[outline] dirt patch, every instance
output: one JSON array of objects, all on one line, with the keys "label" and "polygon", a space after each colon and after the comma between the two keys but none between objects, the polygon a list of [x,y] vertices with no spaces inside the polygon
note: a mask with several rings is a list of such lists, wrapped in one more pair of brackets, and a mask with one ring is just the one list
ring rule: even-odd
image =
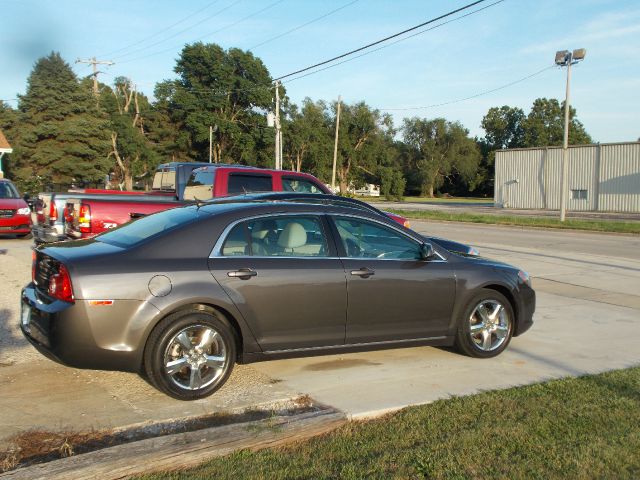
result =
[{"label": "dirt patch", "polygon": [[195,431],[213,427],[252,422],[283,416],[297,415],[303,413],[322,410],[325,406],[317,405],[309,396],[305,395],[292,400],[290,407],[281,409],[255,410],[249,409],[242,413],[232,414],[222,412],[193,418],[169,421],[131,428],[116,430],[63,431],[57,432],[42,430],[34,430],[23,432],[7,439],[7,447],[0,451],[0,473],[18,468],[59,459],[145,439]]},{"label": "dirt patch", "polygon": [[324,371],[342,369],[364,366],[376,366],[381,364],[364,359],[355,359],[340,359],[316,363],[310,364],[304,367],[305,370],[314,371]]}]

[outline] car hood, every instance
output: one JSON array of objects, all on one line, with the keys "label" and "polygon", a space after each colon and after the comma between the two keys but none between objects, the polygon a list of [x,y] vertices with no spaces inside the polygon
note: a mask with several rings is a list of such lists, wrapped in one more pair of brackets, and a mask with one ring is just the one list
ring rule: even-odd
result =
[{"label": "car hood", "polygon": [[513,265],[492,259],[486,257],[461,254],[457,254],[466,260],[472,262],[500,269],[516,270],[516,272],[519,268]]},{"label": "car hood", "polygon": [[24,208],[28,206],[24,200],[20,198],[0,198],[0,209],[12,209],[16,210],[22,208]]}]

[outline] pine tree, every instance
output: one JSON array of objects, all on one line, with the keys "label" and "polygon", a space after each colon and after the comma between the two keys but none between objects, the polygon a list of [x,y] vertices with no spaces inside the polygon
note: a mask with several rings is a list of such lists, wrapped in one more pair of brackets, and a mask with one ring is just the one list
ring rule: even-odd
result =
[{"label": "pine tree", "polygon": [[15,174],[22,181],[42,178],[44,183],[49,181],[55,184],[87,183],[100,182],[108,172],[110,163],[107,158],[110,144],[107,117],[98,108],[96,100],[87,86],[80,83],[70,67],[58,53],[52,52],[49,56],[41,58],[37,61],[28,79],[26,94],[19,97],[19,116],[20,130],[14,154]]}]

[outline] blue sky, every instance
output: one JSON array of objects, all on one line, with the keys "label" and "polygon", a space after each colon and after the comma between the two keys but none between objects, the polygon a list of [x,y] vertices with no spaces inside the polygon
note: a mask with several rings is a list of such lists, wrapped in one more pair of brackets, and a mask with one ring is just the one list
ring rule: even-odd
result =
[{"label": "blue sky", "polygon": [[[513,86],[466,101],[424,109],[411,108],[448,102],[500,87],[552,65],[555,50],[587,48],[587,58],[573,69],[572,104],[594,140],[602,142],[633,141],[640,137],[640,3],[636,0],[506,0],[493,7],[328,70],[286,84],[288,94],[296,103],[305,98],[333,100],[340,94],[347,103],[364,100],[373,107],[390,110],[399,126],[404,116],[441,117],[462,122],[473,135],[482,135],[480,120],[490,107],[508,104],[528,110],[535,97],[564,98],[565,71],[553,68]],[[91,73],[87,65],[72,65],[77,57],[92,57],[116,61],[115,65],[102,68],[101,81],[110,83],[119,75],[130,77],[149,96],[156,81],[173,77],[174,62],[184,44],[199,40],[247,49],[344,5],[341,11],[252,50],[263,60],[273,76],[279,76],[336,55],[417,24],[465,4],[471,0],[404,0],[392,1],[370,0],[211,0],[111,0],[107,2],[91,0],[0,0],[2,9],[0,99],[12,99],[25,90],[27,77],[36,59],[55,49],[69,62],[80,77]],[[261,10],[265,11],[248,19],[243,19]]]}]

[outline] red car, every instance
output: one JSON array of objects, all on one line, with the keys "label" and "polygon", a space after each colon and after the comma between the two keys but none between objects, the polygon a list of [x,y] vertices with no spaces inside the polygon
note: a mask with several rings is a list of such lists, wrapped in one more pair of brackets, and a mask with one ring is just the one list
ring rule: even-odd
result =
[{"label": "red car", "polygon": [[10,235],[29,236],[31,233],[31,211],[25,200],[21,197],[17,188],[12,182],[6,179],[0,179],[0,235]]}]

